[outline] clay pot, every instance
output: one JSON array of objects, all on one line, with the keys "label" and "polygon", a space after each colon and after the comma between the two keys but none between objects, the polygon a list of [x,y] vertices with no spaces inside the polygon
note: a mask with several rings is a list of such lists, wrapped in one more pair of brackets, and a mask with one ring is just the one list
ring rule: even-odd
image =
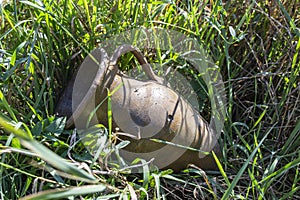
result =
[{"label": "clay pot", "polygon": [[[57,114],[67,116],[67,127],[85,128],[90,115],[101,102],[101,106],[97,109],[96,114],[90,121],[89,125],[101,123],[108,126],[107,111],[107,103],[103,101],[107,95],[107,89],[114,92],[111,97],[111,101],[113,117],[113,130],[118,127],[120,132],[128,133],[132,136],[120,136],[122,140],[129,140],[130,144],[124,148],[121,153],[127,160],[132,160],[138,157],[148,160],[154,157],[154,164],[161,168],[171,168],[176,171],[186,168],[188,164],[194,164],[205,170],[216,170],[217,168],[215,161],[212,156],[198,151],[194,151],[183,147],[209,152],[214,151],[219,157],[220,149],[215,132],[196,110],[180,95],[163,83],[163,79],[155,75],[143,55],[135,47],[128,45],[124,45],[117,48],[110,60],[104,49],[96,49],[85,59],[75,78],[70,82],[56,108]],[[123,74],[118,70],[117,63],[119,57],[123,54],[128,52],[132,52],[139,62],[149,78],[149,81],[142,81],[136,80]]]}]

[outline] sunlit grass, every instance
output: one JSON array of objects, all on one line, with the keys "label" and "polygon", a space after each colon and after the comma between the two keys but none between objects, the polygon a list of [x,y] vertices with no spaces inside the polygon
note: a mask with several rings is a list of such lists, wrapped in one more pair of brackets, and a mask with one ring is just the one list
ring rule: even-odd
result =
[{"label": "sunlit grass", "polygon": [[[299,76],[300,66],[299,1],[227,1],[126,1],[71,1],[3,1],[0,7],[0,108],[1,112],[0,135],[0,195],[0,199],[17,199],[32,194],[27,198],[60,198],[80,195],[84,198],[98,197],[151,199],[155,198],[180,199],[188,198],[201,199],[295,199],[299,198],[300,128],[300,93]],[[225,84],[228,101],[227,120],[220,142],[223,146],[223,157],[218,159],[220,172],[205,172],[192,166],[180,173],[173,173],[169,171],[150,170],[146,160],[136,160],[133,164],[141,167],[142,174],[135,174],[109,159],[110,154],[118,155],[113,146],[113,135],[110,135],[110,145],[107,151],[99,152],[101,162],[93,162],[99,159],[93,157],[84,147],[75,130],[63,130],[65,120],[53,117],[54,108],[62,89],[88,53],[107,38],[120,33],[140,26],[149,27],[158,26],[179,31],[198,40],[220,68]],[[149,60],[164,61],[149,55]],[[102,127],[94,131],[104,131]],[[68,170],[63,166],[71,166]],[[60,192],[55,188],[63,188]],[[130,62],[124,58],[124,63]],[[88,183],[89,177],[93,183]]]}]

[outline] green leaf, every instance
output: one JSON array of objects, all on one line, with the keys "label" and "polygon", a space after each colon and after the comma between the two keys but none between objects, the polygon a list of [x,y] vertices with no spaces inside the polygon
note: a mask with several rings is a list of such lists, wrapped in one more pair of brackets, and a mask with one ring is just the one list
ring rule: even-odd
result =
[{"label": "green leaf", "polygon": [[13,111],[7,101],[4,95],[0,89],[0,100],[4,106],[6,110],[9,114],[12,119],[16,121],[17,121],[17,119]]},{"label": "green leaf", "polygon": [[[222,200],[227,200],[232,192],[234,188],[240,179],[250,162],[253,158],[264,141],[267,137],[272,131],[274,127],[273,128],[272,126],[262,139],[258,145],[253,151],[246,161],[245,162],[242,167],[237,174],[227,189],[222,197]],[[273,125],[275,126],[277,124]]]},{"label": "green leaf", "polygon": [[22,143],[25,147],[31,150],[37,154],[42,159],[50,164],[57,169],[72,176],[73,179],[77,179],[79,180],[81,179],[87,182],[94,182],[96,181],[95,177],[83,170],[76,167],[59,156],[38,142],[34,140],[23,140]]},{"label": "green leaf", "polygon": [[300,131],[300,120],[299,120],[296,125],[292,132],[290,133],[288,138],[285,142],[283,147],[282,148],[280,152],[281,155],[285,155],[286,153],[290,152],[292,152],[290,151],[294,149],[290,147],[294,146],[292,145],[295,144],[296,148],[299,148]]},{"label": "green leaf", "polygon": [[102,192],[106,189],[106,186],[105,186],[101,184],[99,185],[90,185],[78,187],[64,188],[49,190],[37,193],[38,194],[29,195],[20,199],[21,200],[38,200],[42,199],[45,200],[60,199],[70,197],[74,197],[87,194],[92,194]]},{"label": "green leaf", "polygon": [[42,7],[29,1],[25,1],[21,0],[18,2],[25,4],[26,4],[40,10],[45,12],[46,11],[45,8]]},{"label": "green leaf", "polygon": [[32,138],[31,135],[28,134],[24,131],[20,129],[16,129],[13,125],[6,120],[0,116],[0,127],[2,126],[3,127],[5,131],[10,132],[19,137],[21,140],[22,145],[36,153],[39,157],[50,164],[54,167],[63,172],[72,176],[73,179],[82,180],[89,182],[94,182],[96,181],[95,177],[83,170],[76,167],[70,163],[69,163],[59,156]]},{"label": "green leaf", "polygon": [[229,31],[231,35],[231,36],[235,38],[236,36],[236,32],[232,26],[229,26]]},{"label": "green leaf", "polygon": [[225,180],[225,183],[226,181],[227,185],[230,185],[230,182],[226,174],[224,169],[221,164],[217,156],[214,152],[213,150],[212,153],[212,154],[220,171]]},{"label": "green leaf", "polygon": [[19,139],[17,138],[13,138],[12,141],[11,146],[15,148],[19,148],[20,149],[21,148],[21,144]]},{"label": "green leaf", "polygon": [[63,132],[66,122],[66,117],[60,117],[62,118],[58,118],[56,119],[48,125],[45,129],[45,131],[50,132],[56,134],[61,134]]}]

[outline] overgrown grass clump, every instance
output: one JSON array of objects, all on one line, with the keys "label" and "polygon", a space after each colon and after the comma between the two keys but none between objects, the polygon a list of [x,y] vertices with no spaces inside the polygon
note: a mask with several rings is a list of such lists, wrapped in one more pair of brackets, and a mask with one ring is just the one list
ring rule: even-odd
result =
[{"label": "overgrown grass clump", "polygon": [[[48,199],[80,196],[85,199],[102,197],[140,199],[189,199],[300,199],[299,167],[300,159],[300,86],[299,82],[300,60],[299,52],[300,48],[300,0],[286,1],[173,1],[111,1],[63,0],[59,1],[0,1],[0,158],[0,199],[33,198]],[[110,166],[100,165],[95,157],[91,156],[78,138],[75,130],[64,130],[65,119],[54,117],[54,109],[60,94],[67,82],[89,52],[106,39],[121,32],[142,26],[147,28],[156,26],[179,31],[198,40],[220,68],[226,87],[226,93],[228,100],[227,120],[220,142],[223,146],[220,172],[208,172],[192,167],[176,174],[169,171],[151,171],[144,165],[142,174],[132,174],[118,166]],[[100,156],[104,161],[108,154]]]}]

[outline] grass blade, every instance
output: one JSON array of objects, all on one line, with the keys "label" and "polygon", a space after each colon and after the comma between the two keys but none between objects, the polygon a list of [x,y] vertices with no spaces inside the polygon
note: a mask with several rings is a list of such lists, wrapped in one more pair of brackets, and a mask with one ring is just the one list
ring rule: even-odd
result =
[{"label": "grass blade", "polygon": [[6,120],[0,116],[0,126],[2,126],[7,132],[11,132],[20,138],[23,145],[27,148],[31,150],[35,153],[41,158],[53,166],[62,171],[71,175],[74,175],[78,177],[72,177],[75,179],[82,179],[88,182],[94,182],[96,181],[95,177],[94,177],[83,170],[79,169],[76,167],[67,162],[62,158],[41,144],[30,137],[27,133],[20,129],[17,129]]},{"label": "grass blade", "polygon": [[280,152],[281,155],[286,155],[284,154],[288,153],[289,149],[293,144],[294,142],[298,141],[300,141],[296,139],[298,138],[299,140],[300,129],[300,119],[297,124],[289,136],[289,137],[284,144],[284,145],[281,151]]},{"label": "grass blade", "polygon": [[269,134],[273,128],[272,126],[268,132],[267,132],[258,145],[253,151],[237,174],[222,197],[222,200],[230,199],[229,198],[229,197],[232,192],[234,188],[237,184],[239,180],[243,174],[250,162],[253,158],[262,144]]},{"label": "grass blade", "polygon": [[38,194],[29,195],[22,198],[19,200],[37,200],[44,199],[42,200],[60,199],[69,197],[73,197],[81,195],[90,194],[92,194],[104,191],[107,188],[103,185],[87,185],[89,186],[85,186],[68,188],[59,189],[49,190],[37,193]]}]

